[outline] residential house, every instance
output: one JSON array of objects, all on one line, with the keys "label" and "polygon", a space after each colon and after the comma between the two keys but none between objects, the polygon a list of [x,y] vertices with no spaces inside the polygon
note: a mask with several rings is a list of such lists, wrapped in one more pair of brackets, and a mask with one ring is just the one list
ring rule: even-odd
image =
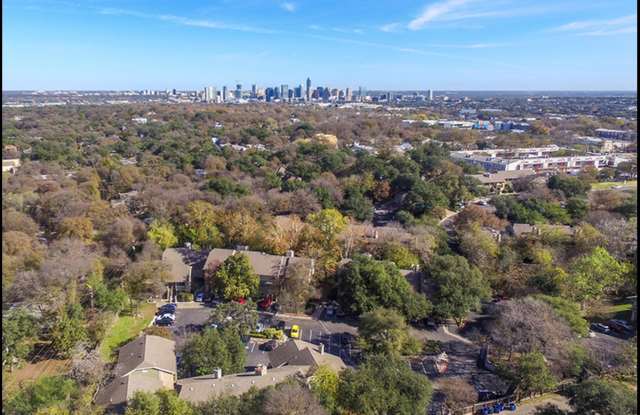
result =
[{"label": "residential house", "polygon": [[298,340],[289,340],[268,353],[270,362],[268,367],[262,364],[257,366],[255,371],[224,376],[218,368],[213,374],[177,380],[176,388],[180,398],[195,403],[203,402],[215,397],[226,395],[238,396],[246,392],[253,387],[258,389],[262,389],[282,382],[291,377],[297,377],[301,379],[308,379],[309,374],[320,365],[325,365],[338,372],[347,367],[340,357],[324,352],[324,344],[316,345]]},{"label": "residential house", "polygon": [[207,257],[204,267],[205,272],[213,272],[229,257],[238,253],[246,254],[253,269],[260,278],[260,290],[263,295],[273,294],[277,280],[283,277],[295,267],[301,267],[307,275],[310,283],[311,278],[315,271],[315,264],[314,260],[309,258],[295,257],[293,251],[289,251],[286,256],[272,255],[255,251],[249,251],[246,246],[240,246],[235,249],[223,249],[217,248],[212,250]]},{"label": "residential house", "polygon": [[261,389],[281,383],[291,377],[304,377],[309,369],[309,366],[286,366],[267,370],[264,366],[256,368],[255,372],[248,372],[221,376],[221,372],[217,373],[178,380],[176,386],[179,398],[195,404],[205,402],[213,398],[223,396],[238,396],[247,392],[252,388]]},{"label": "residential house", "polygon": [[120,348],[118,360],[113,373],[114,377],[107,385],[98,390],[94,400],[97,405],[105,406],[117,411],[122,411],[127,403],[137,391],[152,392],[164,389],[173,390],[177,375],[177,371],[175,351],[175,342],[162,337],[150,335],[143,335]]},{"label": "residential house", "polygon": [[204,253],[192,250],[189,246],[179,248],[168,248],[163,251],[162,258],[163,263],[168,265],[169,280],[165,281],[167,288],[166,297],[174,300],[178,292],[185,291],[191,291],[194,289],[201,288],[204,284],[202,271],[206,257]]},{"label": "residential house", "polygon": [[275,368],[279,368],[285,366],[307,366],[311,368],[317,367],[322,365],[330,367],[334,371],[339,372],[347,367],[343,360],[339,357],[325,352],[325,347],[322,342],[318,345],[300,340],[291,339],[269,352],[270,367]]},{"label": "residential house", "polygon": [[495,173],[489,173],[470,175],[469,176],[479,181],[484,186],[487,188],[490,194],[500,194],[508,190],[511,190],[510,183],[518,179],[537,175],[534,169],[525,169],[524,170],[504,171],[499,171]]}]

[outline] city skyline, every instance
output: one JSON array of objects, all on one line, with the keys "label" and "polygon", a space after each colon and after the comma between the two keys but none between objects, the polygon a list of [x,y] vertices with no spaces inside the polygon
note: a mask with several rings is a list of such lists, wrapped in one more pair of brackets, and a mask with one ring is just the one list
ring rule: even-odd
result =
[{"label": "city skyline", "polygon": [[208,4],[196,1],[181,2],[179,6],[142,0],[134,5],[120,0],[108,0],[78,5],[56,0],[4,1],[3,90],[98,90],[161,89],[200,90],[205,86],[228,86],[233,94],[236,84],[270,86],[288,84],[292,89],[302,85],[305,92],[307,75],[318,85],[353,89],[362,84],[377,90],[600,90],[627,91],[636,89],[636,4],[628,2],[541,2],[497,0],[482,2],[468,0],[419,1],[407,0],[394,4],[351,2],[319,5],[313,2],[252,1],[238,5],[225,1]]}]

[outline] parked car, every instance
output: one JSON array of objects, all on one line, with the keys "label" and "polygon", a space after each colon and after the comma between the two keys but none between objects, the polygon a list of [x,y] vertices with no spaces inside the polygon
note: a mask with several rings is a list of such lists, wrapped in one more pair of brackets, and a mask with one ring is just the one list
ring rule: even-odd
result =
[{"label": "parked car", "polygon": [[607,322],[611,330],[617,333],[627,335],[625,334],[630,334],[633,330],[631,325],[626,322],[627,321],[616,319],[614,319]]},{"label": "parked car", "polygon": [[204,300],[204,294],[203,292],[199,292],[194,296],[194,300],[197,302],[203,302]]},{"label": "parked car", "polygon": [[259,322],[256,325],[255,330],[256,332],[260,332],[264,331],[264,324],[263,324]]},{"label": "parked car", "polygon": [[271,351],[275,349],[278,345],[278,344],[277,340],[273,339],[260,345],[259,349],[265,351]]},{"label": "parked car", "polygon": [[273,302],[273,299],[271,295],[268,295],[257,303],[258,308],[261,310],[269,310]]},{"label": "parked car", "polygon": [[276,329],[284,331],[286,326],[285,321],[281,320],[279,320],[274,326]]},{"label": "parked car", "polygon": [[176,317],[175,314],[169,313],[166,313],[156,316],[156,320],[160,320],[165,319],[167,318],[175,321]]},{"label": "parked car", "polygon": [[159,308],[157,313],[155,314],[159,315],[169,313],[174,313],[177,309],[177,304],[173,303],[169,303],[171,304],[166,304],[160,307]]},{"label": "parked car", "polygon": [[174,320],[170,318],[161,318],[163,319],[156,320],[155,325],[160,326],[171,326],[174,324]]},{"label": "parked car", "polygon": [[595,323],[591,325],[591,329],[597,332],[608,334],[610,333],[610,329],[609,326],[606,325],[601,323]]},{"label": "parked car", "polygon": [[290,330],[290,337],[296,339],[300,338],[300,327],[297,325],[292,325],[291,329]]}]

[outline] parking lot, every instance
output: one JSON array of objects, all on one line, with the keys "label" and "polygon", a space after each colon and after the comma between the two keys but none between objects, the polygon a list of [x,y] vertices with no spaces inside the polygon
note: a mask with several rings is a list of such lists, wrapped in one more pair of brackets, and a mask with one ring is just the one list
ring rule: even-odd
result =
[{"label": "parking lot", "polygon": [[[357,334],[357,327],[342,322],[332,321],[315,320],[308,317],[296,318],[290,316],[278,315],[274,317],[272,313],[259,312],[259,320],[266,328],[274,325],[280,320],[285,322],[285,333],[288,337],[291,325],[298,325],[300,329],[300,339],[314,344],[324,343],[326,352],[342,357],[348,364],[353,361],[354,353],[350,344],[345,343],[346,338],[343,333]],[[213,308],[199,303],[195,304],[179,304],[175,314],[176,316],[175,323],[171,327],[177,350],[181,349],[190,336],[203,330]],[[259,341],[251,340],[246,344],[247,354],[247,367],[253,367],[259,363],[268,364],[268,354],[259,349]]]}]

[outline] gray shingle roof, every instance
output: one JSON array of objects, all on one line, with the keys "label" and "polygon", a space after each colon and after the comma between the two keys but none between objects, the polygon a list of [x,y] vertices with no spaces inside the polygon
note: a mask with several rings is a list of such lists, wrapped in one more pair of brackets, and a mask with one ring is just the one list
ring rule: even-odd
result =
[{"label": "gray shingle roof", "polygon": [[177,385],[178,393],[180,398],[194,403],[206,401],[214,397],[222,395],[233,395],[238,396],[248,391],[252,387],[260,389],[275,385],[284,381],[291,376],[304,375],[309,371],[309,366],[287,366],[279,368],[268,369],[266,374],[262,375],[251,372],[227,375],[217,379],[210,375],[181,379],[177,381]]},{"label": "gray shingle roof", "polygon": [[119,353],[118,362],[115,368],[115,376],[118,377],[124,376],[136,369],[156,368],[176,375],[177,371],[175,353],[175,342],[171,340],[161,337],[152,335],[143,335],[120,348]]}]

